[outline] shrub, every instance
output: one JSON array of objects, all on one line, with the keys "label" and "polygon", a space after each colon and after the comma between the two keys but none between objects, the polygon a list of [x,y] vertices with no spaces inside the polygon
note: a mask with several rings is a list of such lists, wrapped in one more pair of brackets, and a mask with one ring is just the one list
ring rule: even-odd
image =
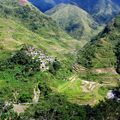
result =
[{"label": "shrub", "polygon": [[31,61],[30,62],[31,59],[32,58],[27,55],[26,54],[24,51],[21,50],[19,51],[11,58],[11,62],[15,63],[16,64],[25,65],[30,63]]},{"label": "shrub", "polygon": [[42,94],[46,97],[48,96],[48,95],[51,91],[51,90],[48,86],[44,81],[40,81],[42,82],[39,82],[38,87]]},{"label": "shrub", "polygon": [[31,102],[32,98],[33,97],[29,94],[31,93],[24,92],[22,94],[21,92],[18,99],[19,101],[20,102],[22,103]]},{"label": "shrub", "polygon": [[117,60],[117,65],[116,70],[120,75],[120,43],[118,43],[115,48],[115,53]]},{"label": "shrub", "polygon": [[59,61],[58,61],[56,58],[54,62],[50,64],[49,68],[49,72],[53,74],[57,74],[55,73],[60,69],[61,65]]}]

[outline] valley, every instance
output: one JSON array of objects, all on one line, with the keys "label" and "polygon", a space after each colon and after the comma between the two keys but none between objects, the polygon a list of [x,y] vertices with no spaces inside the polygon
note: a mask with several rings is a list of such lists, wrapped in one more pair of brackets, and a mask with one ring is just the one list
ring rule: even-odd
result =
[{"label": "valley", "polygon": [[[73,120],[119,120],[120,108],[119,100],[120,98],[120,55],[120,42],[119,44],[120,36],[120,15],[118,14],[119,8],[116,4],[117,0],[114,2],[111,0],[103,1],[105,0],[95,2],[91,3],[87,0],[83,1],[71,0],[53,0],[49,1],[45,0],[36,1],[16,0],[13,1],[9,0],[0,0],[0,120]],[[107,96],[110,91],[114,95],[112,99]],[[90,8],[97,8],[98,7],[97,11]],[[39,6],[42,2],[44,6]],[[90,4],[86,6],[85,2]],[[107,11],[108,7],[110,11]]]},{"label": "valley", "polygon": [[103,26],[98,25],[98,23],[94,21],[94,20],[90,14],[89,14],[85,11],[74,5],[66,4],[68,5],[64,4],[60,4],[54,8],[49,10],[44,13],[48,15],[53,18],[52,19],[56,21],[56,23],[72,37],[78,40],[81,40],[83,45],[85,45],[89,40],[97,35],[103,28]]}]

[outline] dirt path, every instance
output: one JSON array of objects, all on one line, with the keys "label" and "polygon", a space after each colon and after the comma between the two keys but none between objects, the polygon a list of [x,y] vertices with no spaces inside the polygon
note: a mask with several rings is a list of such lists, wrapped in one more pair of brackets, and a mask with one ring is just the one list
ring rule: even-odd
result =
[{"label": "dirt path", "polygon": [[29,106],[30,105],[18,104],[13,104],[13,110],[19,114],[24,112]]},{"label": "dirt path", "polygon": [[[34,92],[33,103],[37,103],[39,101],[40,91],[39,89],[35,87],[34,90]],[[36,91],[36,89],[37,89],[37,90]]]},{"label": "dirt path", "polygon": [[35,87],[34,90],[34,94],[33,99],[31,103],[26,103],[22,104],[18,103],[20,104],[15,104],[14,102],[13,106],[13,110],[19,114],[24,112],[31,104],[35,104],[38,103],[40,94],[40,90],[39,89]]}]

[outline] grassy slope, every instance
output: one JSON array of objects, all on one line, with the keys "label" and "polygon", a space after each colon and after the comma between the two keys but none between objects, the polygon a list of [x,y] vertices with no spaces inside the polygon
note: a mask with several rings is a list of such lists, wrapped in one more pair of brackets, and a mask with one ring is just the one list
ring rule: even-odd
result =
[{"label": "grassy slope", "polygon": [[27,5],[23,6],[19,5],[17,0],[13,1],[9,0],[5,1],[1,0],[0,3],[0,8],[1,16],[7,18],[13,17],[12,18],[13,20],[18,22],[19,21],[24,26],[28,29],[38,34],[44,38],[48,39],[61,40],[68,39],[68,40],[70,39],[69,35],[68,35],[61,29],[57,25],[55,21],[54,21],[50,18],[45,15],[32,5],[29,2]]},{"label": "grassy slope", "polygon": [[[60,83],[64,82],[63,79],[67,77],[71,74],[67,67],[70,66],[72,59],[68,54],[74,51],[77,45],[78,47],[80,43],[81,42],[76,41],[63,32],[61,32],[61,37],[58,37],[57,39],[49,34],[49,39],[45,38],[48,34],[46,33],[42,34],[43,31],[38,33],[37,31],[33,31],[29,29],[29,24],[25,24],[19,17],[14,18],[14,14],[7,15],[6,13],[2,13],[1,15],[0,22],[0,60],[4,60],[10,57],[15,51],[20,49],[22,44],[30,44],[38,48],[40,48],[44,49],[48,53],[55,57],[56,55],[58,58],[62,63],[63,64],[61,69],[58,73],[57,76],[54,76],[49,73],[45,72],[46,73],[40,73],[40,72],[34,76],[30,77],[20,78],[22,79],[18,80],[15,78],[15,74],[22,70],[21,66],[16,66],[15,70],[9,69],[4,70],[6,71],[0,71],[0,92],[1,90],[0,97],[1,97],[7,100],[11,100],[9,99],[15,100],[15,96],[18,97],[18,94],[27,91],[32,97],[33,95],[33,90],[36,85],[40,81],[47,81],[48,84],[53,88]],[[49,29],[45,27],[46,31]],[[48,28],[51,29],[51,27]]]},{"label": "grassy slope", "polygon": [[[103,31],[101,34],[100,34],[94,39],[78,52],[78,63],[79,63],[85,67],[87,68],[84,71],[80,69],[78,71],[80,78],[87,80],[100,82],[99,83],[104,87],[100,87],[100,88],[98,91],[99,94],[103,96],[105,95],[106,91],[110,89],[118,84],[117,82],[120,76],[119,75],[116,71],[117,57],[115,53],[117,51],[115,50],[117,43],[118,45],[120,38],[119,40],[120,34],[120,15],[119,15],[112,21],[111,21]],[[90,69],[87,69],[88,68]]]},{"label": "grassy slope", "polygon": [[114,21],[110,23],[98,37],[94,40],[93,40],[84,47],[83,49],[78,52],[78,62],[79,62],[86,67],[102,68],[109,67],[115,67],[116,61],[115,48],[119,41],[120,34],[119,31],[120,25],[119,23],[120,19],[120,15],[118,15]]},{"label": "grassy slope", "polygon": [[[64,40],[60,42],[58,41],[49,39],[49,40],[42,37],[36,33],[33,32],[29,30],[23,25],[18,21],[17,22],[10,19],[2,18],[0,18],[0,34],[1,32],[0,41],[0,60],[5,59],[10,57],[15,51],[20,49],[22,44],[31,44],[35,46],[36,47],[41,48],[45,50],[50,54],[54,56],[56,56],[61,60],[62,64],[62,68],[58,71],[56,76],[51,75],[51,74],[46,72],[44,73],[36,73],[36,75],[32,77],[22,78],[20,79],[22,80],[18,80],[13,76],[23,68],[16,67],[13,71],[9,69],[3,72],[2,70],[0,73],[0,82],[1,86],[0,89],[2,92],[0,96],[6,99],[7,100],[10,98],[15,100],[15,98],[13,94],[12,95],[13,91],[15,94],[24,92],[25,91],[29,91],[32,97],[33,95],[33,90],[36,85],[39,81],[43,81],[45,80],[50,87],[55,93],[58,92],[67,95],[69,100],[72,102],[83,103],[89,103],[93,99],[91,95],[93,93],[88,93],[84,94],[82,91],[80,86],[82,81],[81,76],[80,78],[74,77],[76,78],[70,78],[75,76],[68,69],[74,59],[72,58],[68,55],[65,55],[74,49],[74,46],[70,47],[68,43],[68,42],[73,44],[72,40],[67,40],[69,41]],[[72,81],[71,83],[72,79],[74,80],[73,83]],[[23,90],[23,86],[25,86],[24,88]]]},{"label": "grassy slope", "polygon": [[[39,72],[35,74],[35,75],[31,77],[27,77],[19,79],[19,80],[15,78],[15,74],[22,70],[21,66],[16,66],[16,68],[12,70],[13,69],[8,69],[4,71],[0,71],[0,97],[4,98],[4,99],[8,100],[12,99],[12,100],[16,101],[16,97],[18,97],[18,94],[21,93],[26,92],[30,93],[31,97],[33,97],[33,90],[36,85],[41,81],[45,81],[48,85],[53,91],[54,93],[59,92],[59,93],[67,95],[68,98],[71,102],[83,104],[90,103],[93,99],[92,93],[91,92],[87,93],[84,93],[81,88],[82,77],[77,77],[77,75],[74,76],[74,73],[70,72],[70,68],[74,61],[74,57],[70,55],[73,50],[77,46],[80,42],[74,40],[69,37],[65,34],[63,35],[66,35],[64,39],[57,40],[52,37],[49,36],[49,39],[47,39],[42,35],[36,32],[29,29],[28,25],[24,24],[22,20],[18,18],[15,19],[13,16],[7,16],[7,20],[6,17],[2,15],[0,19],[0,60],[2,60],[10,57],[15,51],[20,49],[22,44],[31,44],[35,46],[36,47],[41,48],[45,50],[50,54],[54,56],[57,56],[60,60],[62,64],[62,68],[59,70],[55,76],[51,74],[48,72],[42,72],[44,73]],[[100,97],[96,89],[94,89],[94,99],[101,99],[101,94]]]},{"label": "grassy slope", "polygon": [[6,46],[6,49],[10,48],[8,47],[11,43],[11,49],[15,48],[17,46],[15,45],[20,45],[24,43],[28,43],[36,46],[41,47],[49,52],[54,54],[55,53],[59,54],[60,53],[64,54],[65,53],[73,49],[75,49],[76,45],[78,46],[82,46],[80,42],[76,41],[73,39],[57,26],[55,22],[51,19],[46,16],[33,6],[29,3],[25,6],[20,6],[17,1],[18,0],[14,1],[9,0],[5,1],[1,0],[0,3],[1,8],[0,6],[1,15],[0,13],[1,19],[1,42],[2,40],[3,44],[1,44],[1,49]]},{"label": "grassy slope", "polygon": [[[26,28],[18,21],[17,22],[12,20],[13,19],[0,18],[0,49],[1,49],[0,53],[5,56],[7,56],[7,54],[13,52],[11,51],[19,50],[22,44],[30,44],[36,46],[34,47],[39,47],[45,50],[51,54],[55,55],[59,54],[58,56],[58,58],[60,54],[64,54],[70,51],[74,46],[72,47],[70,43],[74,42],[72,41],[75,41],[70,38],[69,37],[67,41],[66,39],[60,40],[56,40],[49,38],[51,39],[46,39],[42,37],[38,34],[35,34],[37,33],[31,31]],[[5,58],[2,56],[0,56],[1,58]],[[76,43],[78,43],[77,40]],[[64,50],[64,53],[63,52]]]}]

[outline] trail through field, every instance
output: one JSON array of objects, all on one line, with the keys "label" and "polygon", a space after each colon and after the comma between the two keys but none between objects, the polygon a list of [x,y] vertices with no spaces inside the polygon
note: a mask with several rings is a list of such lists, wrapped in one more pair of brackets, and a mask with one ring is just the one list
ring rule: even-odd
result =
[{"label": "trail through field", "polygon": [[13,106],[13,110],[19,114],[24,112],[31,104],[35,104],[38,103],[40,94],[40,90],[36,87],[34,89],[34,94],[33,99],[31,103],[26,103],[20,104],[22,103],[16,104],[14,102]]},{"label": "trail through field", "polygon": [[37,103],[39,101],[40,91],[39,89],[35,87],[34,90],[34,92],[33,103]]},{"label": "trail through field", "polygon": [[27,109],[29,105],[19,104],[13,104],[13,110],[19,114],[22,113]]}]

